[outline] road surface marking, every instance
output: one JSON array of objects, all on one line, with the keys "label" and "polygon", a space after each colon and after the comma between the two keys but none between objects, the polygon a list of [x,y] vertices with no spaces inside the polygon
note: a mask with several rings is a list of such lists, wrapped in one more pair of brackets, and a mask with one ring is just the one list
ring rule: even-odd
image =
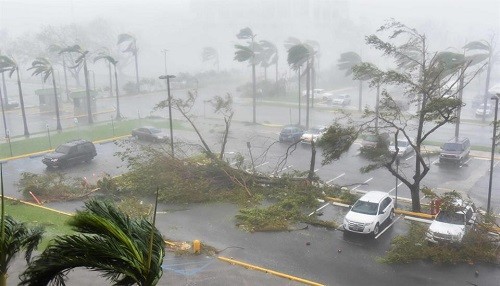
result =
[{"label": "road surface marking", "polygon": [[415,156],[416,155],[413,155],[405,159],[405,161],[409,160]]},{"label": "road surface marking", "polygon": [[471,161],[472,158],[469,158],[467,161],[462,164],[461,163],[459,167],[461,168],[470,161]]},{"label": "road surface marking", "polygon": [[280,170],[275,173],[279,173],[283,171],[292,167],[294,165],[290,165],[285,167],[284,167]]},{"label": "road surface marking", "polygon": [[330,204],[331,203],[326,203],[326,204],[322,206],[316,210],[310,213],[308,216],[310,216],[324,208]]},{"label": "road surface marking", "polygon": [[365,184],[366,184],[374,178],[372,177],[370,178],[361,184],[360,184],[351,190],[352,191],[356,190],[356,189]]},{"label": "road surface marking", "polygon": [[319,169],[320,168],[316,169],[314,171],[315,174]]},{"label": "road surface marking", "polygon": [[256,168],[269,164],[268,160],[267,162],[265,162],[259,165],[255,166],[255,168]]},{"label": "road surface marking", "polygon": [[440,159],[437,159],[431,163],[432,165],[436,164],[439,160]]},{"label": "road surface marking", "polygon": [[343,173],[338,176],[334,178],[327,181],[326,184],[328,184],[333,181],[345,175],[345,173]]},{"label": "road surface marking", "polygon": [[392,221],[386,228],[375,237],[375,239],[377,239],[392,226],[395,222],[399,220],[401,216],[397,216],[397,218]]},{"label": "road surface marking", "polygon": [[[395,187],[391,189],[388,193],[389,194],[395,190],[396,188]],[[397,186],[398,187],[402,185],[403,183],[404,182],[400,182]]]}]

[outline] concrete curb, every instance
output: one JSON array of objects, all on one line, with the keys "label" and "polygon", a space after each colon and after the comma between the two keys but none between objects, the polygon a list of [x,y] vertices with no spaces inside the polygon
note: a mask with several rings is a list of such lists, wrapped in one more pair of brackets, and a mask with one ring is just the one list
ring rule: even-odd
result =
[{"label": "concrete curb", "polygon": [[217,258],[230,264],[242,266],[248,269],[256,270],[260,271],[280,277],[299,282],[303,283],[307,285],[320,286],[324,286],[324,284],[319,283],[304,279],[294,276],[275,271],[250,264],[229,258],[221,256]]}]

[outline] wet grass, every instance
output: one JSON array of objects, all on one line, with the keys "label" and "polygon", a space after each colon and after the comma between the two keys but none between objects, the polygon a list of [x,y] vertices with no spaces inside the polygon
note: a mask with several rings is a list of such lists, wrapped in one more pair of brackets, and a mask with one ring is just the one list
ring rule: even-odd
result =
[{"label": "wet grass", "polygon": [[[169,129],[169,121],[162,118],[157,119],[153,118],[144,118],[142,119],[137,119],[103,122],[88,126],[75,127],[65,129],[61,132],[53,131],[33,134],[28,138],[22,136],[11,138],[10,144],[8,141],[0,144],[0,159],[4,159],[10,157],[50,150],[65,142],[76,139],[84,139],[94,141],[103,140],[121,136],[130,135],[132,130],[137,127],[147,125],[165,129]],[[179,121],[173,120],[173,129],[184,129],[183,124]]]},{"label": "wet grass", "polygon": [[38,249],[45,249],[53,238],[57,236],[71,234],[75,234],[66,223],[70,216],[67,215],[36,206],[25,204],[16,200],[5,200],[5,211],[6,215],[10,215],[18,221],[26,223],[29,227],[40,226],[44,227],[45,232],[44,237]]}]

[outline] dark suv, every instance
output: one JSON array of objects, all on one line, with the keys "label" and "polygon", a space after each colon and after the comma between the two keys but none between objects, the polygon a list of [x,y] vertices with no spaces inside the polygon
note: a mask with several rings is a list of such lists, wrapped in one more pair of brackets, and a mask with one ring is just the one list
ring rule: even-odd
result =
[{"label": "dark suv", "polygon": [[445,163],[449,162],[457,164],[461,164],[464,160],[468,158],[470,151],[470,142],[468,138],[461,138],[459,139],[453,139],[443,145],[440,152],[439,161],[441,163]]},{"label": "dark suv", "polygon": [[94,158],[97,155],[95,147],[93,143],[89,141],[85,140],[75,140],[63,144],[57,147],[54,152],[46,154],[42,160],[43,163],[49,167],[64,167],[75,164],[83,162],[88,162]]}]

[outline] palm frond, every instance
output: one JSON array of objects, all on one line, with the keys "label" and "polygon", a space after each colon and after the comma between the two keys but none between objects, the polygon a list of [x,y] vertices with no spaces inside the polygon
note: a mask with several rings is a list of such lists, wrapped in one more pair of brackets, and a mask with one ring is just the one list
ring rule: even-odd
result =
[{"label": "palm frond", "polygon": [[490,52],[491,47],[490,46],[487,42],[475,41],[468,43],[463,47],[466,51],[476,50],[480,50],[483,51]]},{"label": "palm frond", "polygon": [[239,61],[237,62],[242,62],[250,60],[255,55],[252,49],[248,46],[239,45],[235,45],[235,49],[236,48],[234,60]]},{"label": "palm frond", "polygon": [[121,33],[123,34],[118,35],[118,38],[117,45],[120,45],[122,43],[127,42],[129,41],[134,42],[137,40],[132,35],[125,33]]},{"label": "palm frond", "polygon": [[301,44],[301,41],[298,39],[294,37],[289,37],[284,43],[284,47],[288,50],[293,46]]},{"label": "palm frond", "polygon": [[297,44],[299,45],[292,46],[288,51],[288,55],[287,60],[288,64],[292,67],[292,69],[296,70],[301,66],[307,61],[309,60],[311,56],[311,52],[309,48],[304,44]]},{"label": "palm frond", "polygon": [[241,29],[237,35],[235,36],[239,39],[251,39],[255,37],[252,30],[248,27]]}]

